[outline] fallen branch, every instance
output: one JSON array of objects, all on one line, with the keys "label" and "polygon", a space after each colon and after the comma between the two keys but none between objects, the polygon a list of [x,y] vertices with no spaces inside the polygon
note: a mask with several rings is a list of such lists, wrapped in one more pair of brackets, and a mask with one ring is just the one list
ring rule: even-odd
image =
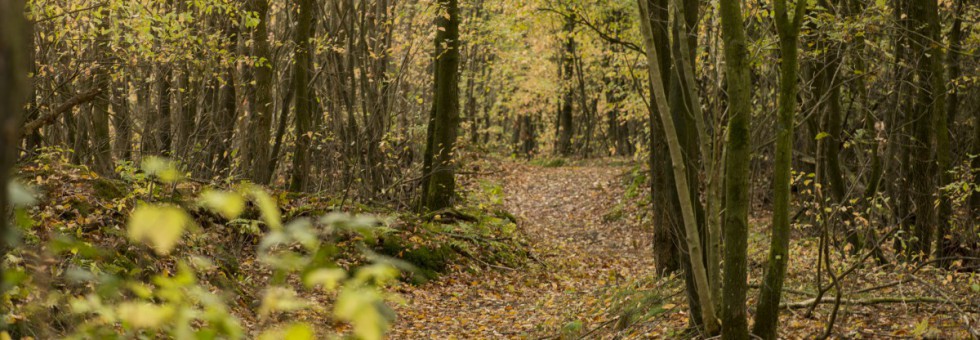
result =
[{"label": "fallen branch", "polygon": [[[862,299],[840,299],[840,305],[853,305],[866,306],[882,304],[897,303],[950,303],[951,301],[940,298],[915,296],[917,297],[885,297]],[[813,304],[831,303],[835,302],[835,297],[823,297],[819,302],[814,299],[810,299],[802,301],[781,304],[779,308],[798,308],[807,307]],[[969,304],[964,302],[951,302],[955,304]]]},{"label": "fallen branch", "polygon": [[42,127],[52,123],[61,115],[72,110],[76,106],[83,104],[92,100],[102,93],[102,89],[96,88],[77,95],[59,106],[54,110],[30,122],[26,123],[24,127],[25,131],[34,131]]}]

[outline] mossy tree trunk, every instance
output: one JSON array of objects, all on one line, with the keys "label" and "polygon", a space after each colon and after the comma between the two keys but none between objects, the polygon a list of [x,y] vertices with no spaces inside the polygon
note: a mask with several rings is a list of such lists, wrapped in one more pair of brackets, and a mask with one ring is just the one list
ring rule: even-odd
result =
[{"label": "mossy tree trunk", "polygon": [[790,215],[793,141],[797,95],[797,85],[799,68],[798,57],[798,38],[806,6],[806,2],[798,2],[793,17],[789,18],[786,0],[774,0],[775,19],[780,46],[780,77],[776,131],[776,147],[773,177],[773,209],[771,242],[767,268],[761,289],[752,334],[763,339],[776,339],[778,326],[779,304],[789,257],[790,225]]},{"label": "mossy tree trunk", "polygon": [[457,137],[459,121],[459,62],[460,58],[459,47],[459,9],[457,0],[439,0],[439,14],[436,23],[438,29],[435,39],[436,48],[435,63],[435,93],[433,107],[431,114],[426,155],[431,160],[427,175],[428,179],[423,198],[423,206],[430,211],[440,210],[451,206],[455,192],[455,175],[454,148]]},{"label": "mossy tree trunk", "polygon": [[740,3],[735,1],[721,1],[720,12],[726,66],[727,86],[729,106],[728,111],[729,118],[728,127],[729,138],[726,152],[727,156],[725,174],[725,205],[723,222],[724,234],[724,269],[722,323],[722,335],[724,339],[749,339],[746,316],[748,214],[750,206],[750,191],[749,180],[750,174],[751,138],[750,133],[752,84],[742,12]]}]

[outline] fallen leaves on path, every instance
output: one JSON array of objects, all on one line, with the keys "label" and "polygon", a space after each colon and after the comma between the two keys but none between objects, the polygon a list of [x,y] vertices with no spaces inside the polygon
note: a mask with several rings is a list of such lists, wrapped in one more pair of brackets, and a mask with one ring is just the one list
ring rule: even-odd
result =
[{"label": "fallen leaves on path", "polygon": [[528,240],[539,262],[515,270],[499,269],[489,270],[477,267],[456,268],[439,280],[426,285],[403,288],[407,305],[397,308],[398,320],[390,334],[393,339],[439,339],[538,338],[559,336],[563,330],[580,332],[610,321],[612,316],[594,312],[605,309],[611,301],[603,298],[610,286],[625,285],[652,274],[654,265],[649,248],[650,232],[640,226],[638,217],[629,214],[617,219],[603,218],[610,210],[624,206],[624,186],[618,181],[629,168],[618,166],[579,166],[548,168],[509,163],[490,179],[504,186],[504,207],[519,218],[519,228]]}]

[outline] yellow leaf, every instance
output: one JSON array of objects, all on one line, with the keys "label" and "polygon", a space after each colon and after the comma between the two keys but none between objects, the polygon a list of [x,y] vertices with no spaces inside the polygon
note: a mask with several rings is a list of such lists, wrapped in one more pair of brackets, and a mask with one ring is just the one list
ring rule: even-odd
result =
[{"label": "yellow leaf", "polygon": [[174,307],[165,305],[160,305],[144,302],[125,302],[118,305],[117,309],[117,313],[122,321],[135,328],[142,329],[155,329],[159,328],[169,319],[174,315]]},{"label": "yellow leaf", "polygon": [[304,323],[294,323],[287,328],[271,330],[263,332],[258,338],[260,340],[277,340],[281,339],[288,340],[306,340],[315,339],[315,335],[311,325]]},{"label": "yellow leaf", "polygon": [[173,183],[180,180],[181,175],[174,163],[166,159],[158,157],[151,157],[144,159],[141,167],[145,173],[158,177],[163,183]]},{"label": "yellow leaf", "polygon": [[260,188],[256,187],[251,190],[252,196],[256,205],[258,206],[264,221],[274,230],[282,230],[282,225],[281,214],[273,198],[266,192]]},{"label": "yellow leaf", "polygon": [[318,269],[311,272],[304,277],[304,282],[307,287],[322,286],[325,290],[332,291],[338,286],[339,282],[347,277],[347,273],[343,269],[337,268],[330,268],[328,269]]},{"label": "yellow leaf", "polygon": [[245,201],[243,197],[237,193],[216,191],[212,191],[208,190],[201,194],[200,200],[200,204],[209,209],[217,212],[227,219],[234,219],[241,215],[245,207]]},{"label": "yellow leaf", "polygon": [[293,311],[307,307],[307,303],[299,298],[294,290],[283,287],[271,287],[266,292],[261,305],[258,311],[259,315],[263,317],[267,316],[274,311]]},{"label": "yellow leaf", "polygon": [[166,255],[175,247],[185,229],[191,222],[191,218],[186,212],[179,208],[168,206],[157,206],[145,205],[139,207],[131,214],[128,224],[128,235],[131,240],[138,242],[146,242],[159,255]]}]

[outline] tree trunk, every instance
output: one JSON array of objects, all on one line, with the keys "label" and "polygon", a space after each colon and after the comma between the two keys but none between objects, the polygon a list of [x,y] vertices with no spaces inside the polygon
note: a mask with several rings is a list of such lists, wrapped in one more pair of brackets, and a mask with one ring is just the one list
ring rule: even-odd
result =
[{"label": "tree trunk", "polygon": [[767,268],[761,289],[752,333],[760,338],[768,340],[777,338],[779,306],[789,255],[789,246],[791,227],[789,212],[792,198],[791,191],[793,141],[797,95],[798,68],[798,37],[806,6],[806,2],[798,2],[792,19],[788,17],[787,0],[776,0],[774,4],[776,23],[780,46],[780,77],[776,131],[776,147],[773,177],[773,206],[771,242]]},{"label": "tree trunk", "polygon": [[435,87],[434,102],[432,110],[430,144],[426,152],[432,159],[429,174],[428,188],[425,192],[424,206],[431,212],[451,206],[455,192],[455,165],[453,158],[459,120],[458,80],[459,66],[459,29],[458,4],[457,0],[439,0],[440,12],[445,11],[446,15],[439,15],[436,23],[438,28],[435,40],[436,48],[435,71]]},{"label": "tree trunk", "polygon": [[[92,120],[92,133],[91,137],[93,156],[93,170],[101,176],[110,177],[114,175],[114,169],[112,155],[112,146],[110,142],[109,113],[111,104],[109,100],[109,88],[111,84],[110,76],[111,68],[108,61],[111,57],[108,44],[109,36],[100,33],[96,38],[94,52],[97,58],[104,60],[96,71],[95,86],[101,89],[101,94],[96,97],[93,103]],[[108,15],[100,25],[101,30],[106,30],[109,26]],[[107,9],[102,12],[108,14]]]},{"label": "tree trunk", "polygon": [[171,90],[171,73],[168,66],[164,65],[157,70],[157,98],[156,102],[157,106],[156,110],[148,110],[146,113],[146,122],[142,133],[143,139],[142,156],[169,155],[171,148],[171,100],[170,96]]},{"label": "tree trunk", "polygon": [[[6,258],[8,234],[8,201],[7,188],[12,170],[18,157],[17,148],[21,141],[21,122],[31,86],[29,76],[31,53],[29,49],[30,27],[24,17],[25,9],[24,2],[17,0],[0,0],[0,258]],[[4,268],[0,268],[0,281],[4,281]],[[5,322],[0,322],[0,329],[6,329]],[[0,287],[1,294],[4,288]]]},{"label": "tree trunk", "polygon": [[572,151],[572,136],[574,131],[573,116],[573,101],[574,91],[572,83],[572,79],[574,72],[575,41],[573,35],[575,27],[574,17],[569,16],[566,19],[562,32],[564,36],[564,41],[562,45],[560,70],[562,94],[558,116],[558,133],[557,150],[559,155],[566,156],[570,155]]},{"label": "tree trunk", "polygon": [[912,1],[909,15],[910,23],[919,34],[912,34],[913,54],[922,58],[917,66],[919,91],[913,111],[916,116],[913,122],[912,161],[912,171],[909,175],[912,181],[912,193],[915,206],[913,240],[910,244],[908,254],[911,258],[925,261],[931,254],[935,230],[936,212],[933,204],[936,192],[936,180],[937,166],[933,159],[932,139],[936,126],[936,117],[943,114],[945,91],[942,64],[942,45],[933,42],[939,41],[939,31],[938,7],[936,0]]},{"label": "tree trunk", "polygon": [[115,132],[112,149],[116,157],[123,160],[130,160],[132,157],[132,121],[130,115],[128,99],[128,84],[127,79],[124,75],[120,81],[111,83],[110,87],[111,99],[113,112],[112,121],[113,128]]},{"label": "tree trunk", "polygon": [[[926,29],[918,32],[923,34],[928,42],[928,48],[925,53],[928,71],[921,79],[927,79],[929,83],[923,85],[922,89],[928,89],[928,99],[923,105],[928,105],[929,117],[935,128],[935,140],[936,146],[935,162],[936,171],[931,172],[936,178],[939,190],[934,189],[939,200],[937,219],[933,221],[937,232],[936,238],[937,242],[936,254],[940,259],[940,265],[945,266],[951,263],[953,259],[943,259],[947,242],[952,240],[950,229],[953,221],[951,198],[940,189],[952,182],[951,169],[950,133],[948,126],[948,118],[946,104],[946,96],[947,90],[944,63],[944,50],[938,0],[917,1],[924,11],[924,22]],[[931,250],[929,245],[923,244],[922,250],[927,258]]]},{"label": "tree trunk", "polygon": [[748,217],[750,205],[750,188],[749,184],[751,148],[750,133],[752,84],[750,77],[750,66],[747,53],[747,42],[744,30],[742,13],[739,2],[722,0],[720,13],[726,65],[727,85],[729,104],[728,141],[726,153],[724,229],[724,273],[722,321],[722,334],[724,339],[749,339],[746,312]]},{"label": "tree trunk", "polygon": [[704,261],[700,235],[698,230],[697,221],[689,184],[687,180],[687,168],[684,160],[682,148],[674,122],[669,110],[663,84],[663,75],[660,68],[655,66],[660,65],[657,47],[654,41],[653,30],[650,20],[644,20],[650,17],[649,3],[644,0],[638,0],[641,23],[651,81],[654,100],[663,125],[672,164],[675,181],[675,187],[681,207],[683,216],[682,220],[686,234],[686,245],[690,257],[691,271],[695,278],[696,287],[703,323],[707,334],[713,334],[717,332],[718,326],[708,282]]},{"label": "tree trunk", "polygon": [[[251,103],[251,110],[246,130],[243,135],[245,139],[243,144],[241,168],[245,170],[245,177],[258,184],[267,184],[271,178],[270,168],[270,140],[272,120],[273,102],[272,94],[274,69],[275,63],[272,56],[269,38],[269,0],[250,0],[251,10],[257,13],[259,21],[253,34],[253,41],[251,55],[255,62],[253,68],[254,84],[253,99]],[[304,16],[301,8],[300,19],[297,29],[297,39],[299,39]],[[297,60],[301,58],[297,52]],[[309,27],[308,21],[305,27]]]},{"label": "tree trunk", "polygon": [[311,52],[310,48],[311,28],[313,12],[313,0],[303,0],[299,1],[300,11],[295,37],[296,48],[294,81],[295,103],[296,148],[294,153],[292,175],[290,189],[294,191],[306,191],[308,187],[310,168],[309,151],[312,140],[312,112],[309,84],[311,71]]},{"label": "tree trunk", "polygon": [[[657,105],[650,104],[649,109],[649,115],[650,133],[649,140],[651,188],[654,232],[653,239],[654,256],[658,274],[667,275],[680,269],[680,251],[678,244],[684,238],[676,233],[682,229],[681,217],[678,209],[673,209],[676,201],[676,192],[672,189],[675,185],[669,154],[662,151],[668,149]],[[654,43],[658,51],[665,51],[669,49],[667,23],[668,14],[667,7],[667,0],[640,0],[647,1],[648,16],[641,16],[640,20],[648,21],[651,25]],[[666,57],[659,59],[659,69],[661,74],[668,74],[670,67],[670,59]],[[695,318],[699,318],[699,308],[692,308],[692,314]],[[664,83],[660,83],[665,91],[669,90]],[[696,305],[697,298],[693,298],[692,305]],[[651,96],[652,101],[657,100]]]}]

